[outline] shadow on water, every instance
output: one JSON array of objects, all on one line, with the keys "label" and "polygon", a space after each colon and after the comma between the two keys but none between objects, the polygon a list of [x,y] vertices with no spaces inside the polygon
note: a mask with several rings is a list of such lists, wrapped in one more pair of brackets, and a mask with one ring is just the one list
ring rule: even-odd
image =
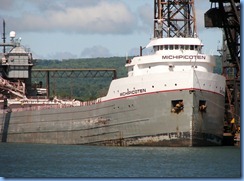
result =
[{"label": "shadow on water", "polygon": [[3,124],[2,137],[1,141],[3,142],[7,142],[8,131],[9,125],[11,114],[11,110],[9,109],[4,113],[3,120]]}]

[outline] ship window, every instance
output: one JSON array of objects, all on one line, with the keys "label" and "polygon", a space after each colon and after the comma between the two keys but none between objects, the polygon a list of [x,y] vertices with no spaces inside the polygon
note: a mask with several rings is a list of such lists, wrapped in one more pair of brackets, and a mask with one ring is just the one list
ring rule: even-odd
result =
[{"label": "ship window", "polygon": [[160,50],[163,50],[164,48],[164,46],[160,46]]},{"label": "ship window", "polygon": [[196,45],[196,50],[200,51],[202,47],[200,46],[202,45]]},{"label": "ship window", "polygon": [[165,45],[165,50],[168,50],[168,45]]},{"label": "ship window", "polygon": [[187,50],[189,50],[189,45],[186,45],[185,48]]},{"label": "ship window", "polygon": [[184,45],[180,45],[180,49],[183,49],[184,51]]},{"label": "ship window", "polygon": [[179,49],[179,45],[175,45],[175,49],[178,50]]},{"label": "ship window", "polygon": [[158,51],[159,50],[159,46],[155,46],[154,49],[154,51]]},{"label": "ship window", "polygon": [[174,49],[174,45],[170,45],[169,49],[170,47],[170,50],[172,50]]},{"label": "ship window", "polygon": [[194,45],[190,45],[190,50],[194,50]]},{"label": "ship window", "polygon": [[184,109],[184,105],[183,100],[172,100],[171,103],[171,112],[173,113],[177,113],[177,114],[183,111]]}]

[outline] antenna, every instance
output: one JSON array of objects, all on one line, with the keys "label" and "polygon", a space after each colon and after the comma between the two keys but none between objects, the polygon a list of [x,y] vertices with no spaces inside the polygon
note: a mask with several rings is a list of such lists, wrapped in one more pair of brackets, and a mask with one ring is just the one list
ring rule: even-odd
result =
[{"label": "antenna", "polygon": [[5,53],[6,52],[5,45],[4,45],[6,41],[5,30],[5,21],[3,18],[3,38],[2,36],[3,42],[3,53]]}]

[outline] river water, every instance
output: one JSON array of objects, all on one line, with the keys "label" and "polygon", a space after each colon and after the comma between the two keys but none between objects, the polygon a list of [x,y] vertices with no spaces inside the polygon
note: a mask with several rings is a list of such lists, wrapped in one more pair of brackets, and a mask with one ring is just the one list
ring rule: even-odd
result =
[{"label": "river water", "polygon": [[241,148],[236,146],[224,147],[135,147],[107,147],[93,146],[71,145],[28,144],[2,143],[0,146],[0,176],[7,178],[25,178],[29,177],[34,178],[82,178],[92,177],[93,178],[102,177],[136,178],[140,177],[152,178],[157,177],[172,178],[217,178],[241,178]]}]

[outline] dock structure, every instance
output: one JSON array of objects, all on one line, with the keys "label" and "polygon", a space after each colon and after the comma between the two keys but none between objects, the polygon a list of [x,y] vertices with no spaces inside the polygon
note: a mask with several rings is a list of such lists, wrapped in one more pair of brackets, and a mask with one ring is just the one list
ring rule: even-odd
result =
[{"label": "dock structure", "polygon": [[[39,94],[44,95],[49,99],[50,93],[50,79],[53,78],[108,78],[115,79],[117,78],[117,74],[115,69],[103,68],[99,68],[87,69],[83,68],[77,69],[33,69],[34,63],[36,60],[33,59],[32,54],[29,49],[22,46],[19,39],[16,39],[16,32],[11,30],[10,35],[11,40],[8,44],[6,41],[5,28],[6,24],[4,19],[3,21],[3,35],[2,37],[3,41],[0,45],[3,49],[3,51],[0,55],[0,94],[13,98],[29,98],[35,96]],[[46,78],[46,84],[45,88],[41,86],[39,87],[33,86],[32,81],[33,78]],[[10,51],[6,52],[6,47],[10,47]]]},{"label": "dock structure", "polygon": [[83,68],[75,69],[65,68],[67,69],[32,69],[32,78],[45,78],[46,80],[46,86],[47,94],[47,98],[49,98],[50,94],[50,79],[53,78],[74,78],[72,79],[81,78],[108,78],[115,79],[117,78],[117,74],[116,69],[102,68],[93,68],[88,69]]},{"label": "dock structure", "polygon": [[222,72],[226,79],[226,90],[225,113],[225,131],[224,135],[232,136],[233,138],[230,144],[234,144],[234,142],[238,142],[238,134],[240,134],[240,87],[240,77],[241,73],[240,58],[240,40],[241,42],[240,33],[240,11],[241,6],[240,4],[240,0],[208,0],[211,4],[211,8],[204,14],[205,20],[205,27],[211,28],[215,28],[215,27],[223,29],[223,44],[222,48],[220,52],[222,56]]}]

